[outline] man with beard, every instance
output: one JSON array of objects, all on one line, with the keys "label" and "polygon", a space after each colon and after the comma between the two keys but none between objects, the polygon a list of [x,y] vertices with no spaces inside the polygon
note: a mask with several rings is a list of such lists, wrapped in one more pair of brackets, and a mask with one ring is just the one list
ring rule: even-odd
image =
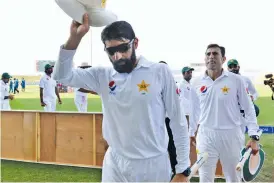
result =
[{"label": "man with beard", "polygon": [[99,94],[102,100],[104,108],[103,129],[103,136],[109,146],[104,158],[102,170],[102,182],[166,182],[170,181],[171,175],[171,169],[167,150],[168,142],[168,136],[164,120],[166,112],[171,121],[170,125],[172,130],[177,151],[177,158],[176,175],[172,180],[178,182],[187,182],[187,177],[190,173],[189,148],[189,142],[187,128],[187,123],[182,120],[180,106],[176,89],[175,81],[170,70],[166,64],[161,64],[149,61],[145,57],[141,56],[137,58],[135,52],[138,46],[139,41],[135,34],[133,29],[130,24],[125,21],[117,21],[105,27],[101,34],[101,39],[104,45],[104,49],[113,67],[94,67],[86,69],[72,69],[73,58],[77,48],[83,37],[89,30],[88,18],[93,19],[86,14],[83,17],[83,24],[72,22],[70,30],[70,36],[67,42],[60,47],[59,58],[55,66],[53,78],[69,86],[81,88],[86,88]]},{"label": "man with beard", "polygon": [[188,122],[189,130],[189,134],[191,138],[191,144],[196,144],[195,138],[195,134],[197,130],[198,123],[200,112],[199,99],[195,90],[190,83],[190,81],[192,78],[192,71],[194,71],[194,69],[187,66],[182,69],[183,80],[180,82],[179,87],[180,91],[181,107],[184,111]]},{"label": "man with beard", "polygon": [[[251,80],[247,77],[240,74],[240,66],[237,60],[236,59],[232,59],[227,62],[228,71],[229,71],[236,74],[241,75],[244,80],[246,85],[246,89],[248,92],[250,96],[252,101],[253,101],[255,111],[256,115],[256,118],[259,114],[259,108],[254,102],[258,97],[258,94]],[[243,123],[242,128],[243,133],[245,133],[246,129],[245,120],[245,113],[243,109],[242,109],[240,105],[239,104],[240,111],[243,116],[244,125]]]},{"label": "man with beard", "polygon": [[227,64],[228,70],[229,71],[234,73],[237,74],[241,75],[246,83],[246,85],[247,89],[250,94],[251,97],[253,101],[257,100],[258,96],[258,93],[255,88],[251,80],[247,77],[240,74],[240,67],[239,63],[236,59],[233,59],[229,60]]},{"label": "man with beard", "polygon": [[2,76],[0,84],[1,88],[0,94],[1,98],[0,103],[0,109],[3,110],[11,110],[9,102],[9,100],[13,100],[14,99],[14,95],[10,95],[9,92],[9,86],[8,84],[11,77],[8,73],[3,73]]},{"label": "man with beard", "polygon": [[201,113],[199,123],[200,124],[197,135],[197,150],[200,152],[206,152],[210,155],[207,161],[199,170],[200,182],[214,182],[216,166],[219,158],[221,163],[223,172],[227,182],[241,182],[241,173],[235,168],[240,158],[240,152],[244,145],[244,140],[245,136],[242,132],[241,126],[243,123],[242,117],[239,111],[239,104],[244,109],[247,121],[249,140],[246,146],[251,148],[254,154],[258,153],[258,148],[259,135],[258,137],[259,128],[255,114],[254,107],[245,87],[245,83],[241,76],[223,70],[222,66],[226,59],[225,55],[220,46],[216,44],[209,44],[205,53],[205,62],[207,69],[205,73],[194,82],[194,86],[199,98]]},{"label": "man with beard", "polygon": [[199,99],[195,90],[190,83],[190,81],[192,78],[192,72],[195,69],[187,66],[182,69],[183,80],[179,83],[179,87],[180,100],[181,108],[184,112],[187,120],[189,129],[190,145],[190,154],[192,157],[193,155],[191,164],[195,163],[196,156],[194,157],[196,153],[196,133],[198,128],[198,124],[200,112],[200,108]]},{"label": "man with beard", "polygon": [[56,111],[56,97],[57,95],[59,105],[60,104],[62,104],[62,102],[59,95],[59,91],[58,90],[56,81],[52,79],[51,75],[53,71],[53,66],[49,64],[46,64],[45,67],[45,73],[40,80],[39,86],[40,88],[40,98],[41,106],[45,108],[43,109],[47,112],[52,112]]}]

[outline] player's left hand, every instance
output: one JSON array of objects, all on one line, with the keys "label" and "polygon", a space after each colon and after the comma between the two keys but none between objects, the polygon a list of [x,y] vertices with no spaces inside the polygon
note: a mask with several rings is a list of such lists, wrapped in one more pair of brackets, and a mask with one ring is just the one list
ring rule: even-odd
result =
[{"label": "player's left hand", "polygon": [[60,98],[58,101],[59,104],[62,104],[62,102]]},{"label": "player's left hand", "polygon": [[246,147],[247,148],[251,148],[252,150],[252,152],[255,156],[259,150],[259,145],[257,141],[251,139],[247,142]]},{"label": "player's left hand", "polygon": [[171,182],[189,182],[188,177],[187,177],[182,174],[176,174],[172,180]]}]

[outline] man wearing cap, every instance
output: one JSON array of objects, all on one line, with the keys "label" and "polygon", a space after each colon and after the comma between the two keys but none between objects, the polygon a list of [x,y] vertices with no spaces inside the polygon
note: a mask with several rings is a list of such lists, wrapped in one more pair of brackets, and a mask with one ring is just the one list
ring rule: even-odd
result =
[{"label": "man wearing cap", "polygon": [[[240,66],[237,60],[235,59],[232,59],[227,62],[228,70],[229,71],[236,74],[241,75],[245,82],[246,86],[246,90],[248,91],[249,95],[251,98],[253,102],[255,111],[256,115],[256,118],[259,114],[259,108],[254,102],[258,97],[258,94],[254,86],[249,78],[240,74]],[[243,120],[244,124],[242,126],[242,130],[244,134],[246,130],[246,126],[244,121],[246,120],[245,117],[245,113],[243,109],[242,109],[240,105],[239,104],[240,111],[243,116]]]},{"label": "man wearing cap", "polygon": [[[198,126],[199,117],[200,113],[200,108],[199,99],[197,94],[195,90],[190,83],[190,81],[192,78],[192,72],[195,69],[187,66],[182,69],[183,80],[182,80],[179,85],[180,99],[181,108],[184,112],[185,113],[189,128],[189,134],[190,140],[191,152],[196,154],[196,134]],[[192,158],[193,160],[192,165],[194,162],[194,158]]]},{"label": "man wearing cap", "polygon": [[82,38],[89,30],[88,16],[86,13],[83,18],[83,25],[73,22],[71,26],[69,39],[60,49],[58,61],[56,63],[53,78],[59,80],[69,86],[81,88],[86,88],[99,94],[101,97],[104,108],[103,129],[103,136],[106,140],[109,146],[104,158],[102,172],[102,182],[166,182],[170,181],[171,175],[170,163],[167,150],[168,142],[168,136],[164,120],[167,113],[171,121],[170,125],[172,130],[177,152],[177,159],[176,174],[172,181],[181,182],[186,182],[190,173],[189,146],[188,130],[186,121],[182,120],[180,107],[174,79],[170,70],[166,64],[161,64],[149,61],[143,56],[137,57],[135,50],[138,46],[138,40],[130,24],[124,21],[117,21],[105,27],[101,34],[101,39],[104,45],[104,49],[108,56],[113,67],[94,67],[86,69],[72,69],[73,58]]},{"label": "man wearing cap", "polygon": [[41,106],[45,108],[43,109],[47,112],[52,112],[56,111],[56,98],[58,98],[58,103],[61,104],[62,104],[62,102],[59,95],[59,91],[58,90],[56,81],[51,77],[51,75],[53,71],[53,66],[49,64],[46,64],[45,67],[45,73],[40,80],[39,86],[40,88],[40,98]]},{"label": "man wearing cap", "polygon": [[13,100],[14,99],[14,95],[10,95],[9,92],[9,86],[8,84],[11,77],[8,73],[3,73],[2,76],[0,86],[1,84],[1,91],[0,95],[1,99],[0,104],[1,110],[11,110],[9,100]]},{"label": "man wearing cap", "polygon": [[227,62],[228,71],[233,72],[233,73],[241,75],[243,78],[245,80],[247,89],[250,94],[251,97],[253,101],[257,100],[258,96],[258,93],[255,88],[251,80],[247,77],[240,74],[240,67],[239,63],[236,59],[232,59]]},{"label": "man wearing cap", "polygon": [[[83,88],[74,88],[75,94],[74,101],[77,108],[79,112],[87,112],[88,102],[88,95],[89,93],[92,94],[96,94],[94,95],[98,94],[94,92]],[[78,68],[85,69],[92,67],[90,66],[86,63],[82,63],[82,65]]]},{"label": "man wearing cap", "polygon": [[226,59],[225,55],[218,44],[209,44],[205,53],[205,62],[207,69],[205,73],[201,77],[197,78],[193,84],[198,95],[200,102],[201,116],[200,114],[199,124],[200,124],[197,135],[197,150],[200,152],[207,152],[209,155],[208,159],[199,170],[200,182],[214,182],[216,166],[219,159],[221,163],[223,172],[227,182],[241,182],[241,172],[237,171],[235,167],[239,161],[240,157],[240,152],[244,146],[244,140],[245,136],[242,132],[241,126],[243,121],[240,113],[238,103],[244,110],[247,118],[248,134],[251,137],[246,146],[251,148],[254,154],[258,153],[259,128],[255,114],[254,107],[245,87],[245,83],[241,76],[223,70],[222,66]]},{"label": "man wearing cap", "polygon": [[[182,69],[182,74],[184,79],[180,82],[179,86],[180,92],[181,106],[185,112],[189,127],[189,131],[190,137],[195,137],[195,134],[197,130],[197,128],[200,112],[199,99],[195,90],[190,83],[190,81],[192,78],[192,72],[195,69],[187,66]],[[191,139],[193,140],[193,143],[195,143],[195,139]]]}]

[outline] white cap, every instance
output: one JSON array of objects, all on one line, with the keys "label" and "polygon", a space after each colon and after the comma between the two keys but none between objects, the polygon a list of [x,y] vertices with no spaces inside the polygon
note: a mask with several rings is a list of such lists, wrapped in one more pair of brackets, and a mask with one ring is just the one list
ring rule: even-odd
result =
[{"label": "white cap", "polygon": [[105,26],[114,22],[117,20],[117,15],[110,11],[105,9],[107,0],[55,0],[59,7],[69,16],[74,20],[80,23],[83,23],[83,15],[88,12],[89,18],[89,25],[93,27],[100,27]]}]

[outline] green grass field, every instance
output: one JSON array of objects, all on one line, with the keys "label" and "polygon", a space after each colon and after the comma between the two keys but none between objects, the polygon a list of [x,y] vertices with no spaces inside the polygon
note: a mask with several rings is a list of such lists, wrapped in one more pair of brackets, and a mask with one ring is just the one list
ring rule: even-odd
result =
[{"label": "green grass field", "polygon": [[[99,169],[72,167],[53,165],[46,165],[30,163],[26,163],[3,160],[1,162],[1,181],[6,182],[98,182],[101,178],[101,170]],[[266,160],[262,171],[255,181],[258,182],[274,182],[274,135],[268,135],[264,134],[262,138],[261,143],[266,153]],[[260,125],[267,125],[274,126],[274,101],[271,101],[270,97],[270,89],[265,86],[259,86],[257,87],[260,97],[255,103],[260,107],[260,113],[258,120]],[[11,101],[11,107],[15,110],[44,110],[40,105],[39,98],[39,93],[38,86],[28,86],[25,93],[16,94],[15,100]],[[63,105],[57,105],[57,111],[76,111],[73,98],[73,93],[68,94],[61,94]],[[90,95],[89,98],[88,112],[101,112],[101,101],[98,96]],[[191,181],[198,181],[198,179],[194,179]]]}]

